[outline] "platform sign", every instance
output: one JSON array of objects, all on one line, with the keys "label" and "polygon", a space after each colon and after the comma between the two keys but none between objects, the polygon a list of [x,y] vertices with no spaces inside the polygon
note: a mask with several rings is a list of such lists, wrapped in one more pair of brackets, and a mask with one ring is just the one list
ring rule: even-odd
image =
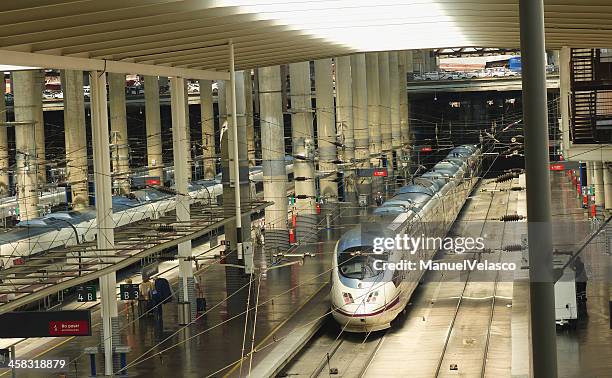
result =
[{"label": "platform sign", "polygon": [[90,322],[83,320],[62,320],[58,321],[49,321],[49,335],[54,337],[71,336],[88,336],[90,333],[89,326]]},{"label": "platform sign", "polygon": [[121,300],[135,300],[139,299],[140,294],[139,291],[139,285],[137,284],[121,284],[120,287],[120,294]]},{"label": "platform sign", "polygon": [[375,177],[387,177],[387,169],[383,168],[383,169],[378,168],[374,170],[373,175]]},{"label": "platform sign", "polygon": [[77,298],[77,302],[93,302],[97,301],[96,288],[95,286],[79,286],[76,288]]},{"label": "platform sign", "polygon": [[91,336],[91,315],[89,310],[71,310],[69,311],[34,311],[12,312],[5,313],[0,315],[0,338],[17,338],[42,337]]},{"label": "platform sign", "polygon": [[580,166],[578,162],[572,161],[553,161],[555,162],[551,162],[549,167],[550,171],[559,171],[570,170],[575,169],[576,170],[580,168]]}]

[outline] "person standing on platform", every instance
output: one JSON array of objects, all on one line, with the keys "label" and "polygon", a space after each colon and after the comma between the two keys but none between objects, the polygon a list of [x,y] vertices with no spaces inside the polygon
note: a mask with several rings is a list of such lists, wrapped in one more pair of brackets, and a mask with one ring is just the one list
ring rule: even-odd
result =
[{"label": "person standing on platform", "polygon": [[587,280],[587,276],[584,264],[580,257],[576,257],[572,267],[575,273],[576,294],[577,298],[578,309],[579,315],[581,314],[586,315],[586,304],[587,298],[586,294]]},{"label": "person standing on platform", "polygon": [[139,286],[139,317],[149,312],[152,307],[151,292],[153,289],[153,284],[148,276],[144,276],[142,281]]}]

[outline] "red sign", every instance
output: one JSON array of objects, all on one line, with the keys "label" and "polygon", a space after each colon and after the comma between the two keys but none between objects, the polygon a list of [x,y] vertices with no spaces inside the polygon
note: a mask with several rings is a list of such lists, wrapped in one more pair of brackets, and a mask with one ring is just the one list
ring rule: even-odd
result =
[{"label": "red sign", "polygon": [[13,265],[21,265],[25,264],[25,262],[24,258],[20,258],[22,257],[18,258],[17,258],[13,260]]},{"label": "red sign", "polygon": [[373,173],[373,176],[378,177],[387,177],[387,170],[385,169],[375,169]]},{"label": "red sign", "polygon": [[89,335],[89,323],[85,320],[67,320],[63,321],[49,321],[49,334],[52,336],[85,336]]},{"label": "red sign", "polygon": [[565,168],[564,164],[551,164],[550,166],[550,170],[553,171],[563,171]]},{"label": "red sign", "polygon": [[425,147],[421,147],[420,150],[422,152],[430,152],[432,151],[432,147],[426,146]]},{"label": "red sign", "polygon": [[157,185],[161,185],[161,180],[159,179],[147,179],[146,181],[146,185],[151,185],[149,186]]}]

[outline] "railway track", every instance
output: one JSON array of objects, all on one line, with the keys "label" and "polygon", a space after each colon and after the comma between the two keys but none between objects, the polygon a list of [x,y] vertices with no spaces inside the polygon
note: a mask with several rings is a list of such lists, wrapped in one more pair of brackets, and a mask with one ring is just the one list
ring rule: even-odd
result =
[{"label": "railway track", "polygon": [[[459,297],[449,326],[446,334],[441,352],[437,362],[434,377],[455,376],[459,373],[466,376],[487,376],[487,365],[492,329],[497,303],[500,280],[500,271],[495,271],[492,281],[490,273],[483,274],[479,271],[469,271],[466,277],[465,283]],[[499,250],[490,254],[495,262],[502,262],[503,256],[502,250],[506,231],[506,223],[498,221],[501,216],[509,214],[512,192],[492,192],[492,196],[480,231],[479,236],[490,234],[499,235]],[[505,206],[493,206],[501,193],[506,197]],[[494,190],[511,186],[502,184],[495,184]],[[483,254],[472,257],[481,260]]]},{"label": "railway track", "polygon": [[297,356],[293,359],[278,377],[328,377],[332,375],[340,377],[362,377],[384,341],[387,332],[383,331],[367,334],[360,334],[343,332],[331,319],[319,331]]}]

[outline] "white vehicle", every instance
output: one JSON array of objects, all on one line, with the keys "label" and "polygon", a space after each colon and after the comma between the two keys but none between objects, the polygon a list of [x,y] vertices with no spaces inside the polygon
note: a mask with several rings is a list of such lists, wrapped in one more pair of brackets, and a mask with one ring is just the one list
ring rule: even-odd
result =
[{"label": "white vehicle", "polygon": [[44,90],[42,95],[43,97],[43,99],[48,100],[54,99],[54,95],[52,91],[48,90]]},{"label": "white vehicle", "polygon": [[485,69],[485,73],[486,77],[500,78],[505,77],[506,70],[503,68],[499,67],[496,67],[492,68],[487,68]]},{"label": "white vehicle", "polygon": [[450,71],[448,72],[444,72],[441,77],[442,80],[459,80],[466,79],[467,77],[464,72],[454,71]]},{"label": "white vehicle", "polygon": [[443,74],[439,72],[435,71],[431,72],[428,72],[421,74],[422,80],[439,80],[442,78]]},{"label": "white vehicle", "polygon": [[199,93],[200,93],[200,88],[199,83],[188,83],[188,93],[192,94]]},{"label": "white vehicle", "polygon": [[510,70],[506,70],[504,73],[504,76],[507,77],[516,77],[520,76],[520,73],[515,71]]},{"label": "white vehicle", "polygon": [[[334,250],[332,269],[331,307],[334,319],[348,332],[369,332],[389,328],[391,322],[406,306],[425,271],[421,269],[405,270],[380,269],[381,262],[396,264],[401,261],[431,260],[436,252],[435,248],[423,248],[412,251],[394,249],[382,252],[374,251],[377,238],[403,234],[413,235],[430,234],[434,237],[445,237],[478,179],[482,155],[480,149],[472,144],[454,148],[444,160],[440,162],[430,171],[415,179],[415,183],[402,187],[395,196],[378,207],[370,217],[342,235]],[[435,223],[440,226],[433,228],[429,226]]]},{"label": "white vehicle", "polygon": [[478,71],[470,71],[464,72],[465,77],[468,79],[476,79],[485,77],[485,75],[484,71],[480,70]]}]

